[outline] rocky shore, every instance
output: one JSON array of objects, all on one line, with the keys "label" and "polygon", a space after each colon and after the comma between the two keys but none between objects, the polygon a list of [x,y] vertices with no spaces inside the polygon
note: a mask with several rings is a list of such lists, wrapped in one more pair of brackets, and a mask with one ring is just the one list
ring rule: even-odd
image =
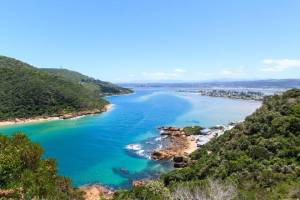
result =
[{"label": "rocky shore", "polygon": [[108,111],[108,110],[112,108],[112,106],[111,104],[107,104],[101,109],[90,110],[86,111],[82,111],[74,113],[70,113],[56,116],[41,116],[30,118],[17,118],[12,120],[0,121],[0,126],[10,125],[19,124],[29,123],[40,122],[51,121],[55,120],[59,120],[70,119],[84,116],[89,115],[97,114]]},{"label": "rocky shore", "polygon": [[158,149],[153,151],[151,155],[151,158],[155,160],[169,159],[177,155],[178,156],[186,156],[191,153],[197,149],[197,144],[196,146],[195,140],[193,140],[192,136],[188,136],[183,130],[182,128],[170,127],[161,127],[159,128],[161,136],[166,136],[165,139],[168,140],[166,145],[161,148],[163,149]]},{"label": "rocky shore", "polygon": [[[172,159],[175,168],[179,168],[188,165],[189,159],[188,161],[187,156],[215,137],[222,135],[225,131],[229,130],[234,127],[237,123],[231,123],[223,127],[222,125],[204,129],[192,135],[186,131],[186,128],[168,127],[159,127],[160,135],[167,140],[161,148],[153,150],[152,155],[151,153],[151,158],[155,160],[163,160]],[[193,126],[188,128],[194,128]]]}]

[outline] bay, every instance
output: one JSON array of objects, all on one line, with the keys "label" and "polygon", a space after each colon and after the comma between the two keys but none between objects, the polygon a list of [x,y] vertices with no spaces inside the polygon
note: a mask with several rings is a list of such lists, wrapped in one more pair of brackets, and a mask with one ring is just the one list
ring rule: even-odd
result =
[{"label": "bay", "polygon": [[78,186],[88,184],[101,183],[115,188],[124,187],[128,187],[132,179],[156,175],[162,171],[168,170],[168,163],[163,163],[149,160],[143,157],[135,156],[124,147],[129,144],[138,144],[150,138],[158,137],[159,133],[157,130],[157,126],[176,125],[174,126],[198,125],[206,127],[242,120],[248,115],[255,111],[262,103],[255,101],[236,100],[224,98],[205,97],[190,93],[181,93],[173,91],[150,89],[152,90],[138,89],[134,94],[119,96],[114,96],[106,98],[114,105],[109,111],[98,115],[86,116],[80,118],[74,119],[51,121],[39,123],[23,124],[10,126],[0,127],[0,134],[10,135],[16,132],[24,132],[32,140],[40,144],[45,150],[44,158],[51,157],[57,159],[59,174],[70,177],[74,186]]}]

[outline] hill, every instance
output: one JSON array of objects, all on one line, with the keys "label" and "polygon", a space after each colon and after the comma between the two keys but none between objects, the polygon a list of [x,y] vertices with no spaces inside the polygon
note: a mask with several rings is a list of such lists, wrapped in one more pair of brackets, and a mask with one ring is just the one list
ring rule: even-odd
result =
[{"label": "hill", "polygon": [[[154,189],[147,185],[127,191],[120,191],[115,194],[115,199],[137,199],[143,196],[148,196],[148,199],[167,199],[160,195],[165,191],[169,191],[169,195],[175,195],[176,199],[198,199],[194,196],[202,196],[205,190],[204,199],[264,199],[268,200],[277,199],[300,199],[300,89],[292,89],[280,95],[271,96],[264,99],[262,107],[245,119],[245,121],[219,137],[214,139],[193,153],[190,157],[190,164],[188,167],[172,171],[161,176],[161,180],[162,184],[157,189],[163,192],[157,192],[156,196],[150,192]],[[231,198],[223,196],[229,193],[232,193]],[[212,180],[223,185],[211,184]],[[181,197],[185,195],[186,198],[177,198],[179,194]],[[213,195],[224,195],[218,198]],[[220,188],[217,192],[215,187]],[[233,186],[228,189],[229,185]]]},{"label": "hill", "polygon": [[120,86],[107,82],[106,82],[89,77],[77,72],[66,69],[49,68],[45,68],[41,70],[44,70],[58,77],[60,77],[71,82],[80,84],[85,87],[85,88],[102,96],[112,95],[117,94],[125,94],[133,92],[129,89],[120,87]]},{"label": "hill", "polygon": [[175,83],[177,82],[169,83],[129,83],[121,84],[127,87],[155,87],[160,88],[158,87],[183,88],[197,88],[195,89],[204,88],[238,88],[261,89],[278,89],[276,90],[285,89],[300,88],[300,79],[269,79],[265,80],[254,80],[232,81],[234,80],[222,81],[220,80],[200,82],[181,82]]},{"label": "hill", "polygon": [[[99,94],[74,81],[34,67],[18,60],[8,57],[0,56],[0,121],[11,120],[18,118],[30,118],[40,116],[57,116],[79,112],[100,112],[108,102],[106,100],[99,98]],[[119,90],[112,91],[113,94],[120,94]]]}]

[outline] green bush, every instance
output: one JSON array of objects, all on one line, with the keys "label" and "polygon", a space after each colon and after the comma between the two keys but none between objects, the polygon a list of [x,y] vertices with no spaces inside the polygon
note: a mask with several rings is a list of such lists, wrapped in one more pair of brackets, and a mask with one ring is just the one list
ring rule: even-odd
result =
[{"label": "green bush", "polygon": [[171,197],[169,189],[164,186],[162,182],[156,181],[150,181],[144,185],[145,186],[135,187],[131,190],[123,190],[117,191],[114,195],[114,200],[162,200],[171,200]]},{"label": "green bush", "polygon": [[52,159],[41,159],[44,150],[37,144],[30,142],[24,134],[19,133],[12,136],[13,137],[0,136],[0,190],[10,190],[9,196],[0,196],[0,198],[13,198],[20,199],[18,198],[31,199],[82,199],[82,194],[71,187],[70,179],[57,175],[56,162]]},{"label": "green bush", "polygon": [[199,135],[201,134],[201,130],[203,130],[203,128],[199,126],[188,126],[190,127],[186,127],[182,130],[184,131],[186,135]]}]

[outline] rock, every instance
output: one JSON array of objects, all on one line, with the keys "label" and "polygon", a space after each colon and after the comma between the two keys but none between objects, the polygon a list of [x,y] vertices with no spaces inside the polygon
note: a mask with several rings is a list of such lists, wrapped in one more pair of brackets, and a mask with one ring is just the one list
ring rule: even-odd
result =
[{"label": "rock", "polygon": [[179,156],[177,155],[173,157],[173,162],[178,163],[179,162],[183,162],[184,161],[184,157],[183,156]]},{"label": "rock", "polygon": [[101,185],[89,185],[85,186],[82,186],[78,189],[84,193],[84,199],[87,200],[99,200],[100,197],[103,197],[105,199],[112,199],[113,195],[113,191]]},{"label": "rock", "polygon": [[135,180],[133,181],[132,182],[132,186],[135,187],[140,187],[145,185],[146,183],[146,181],[144,180]]},{"label": "rock", "polygon": [[115,173],[123,177],[128,177],[129,173],[130,174],[128,169],[124,168],[113,168],[114,173]]},{"label": "rock", "polygon": [[173,157],[173,162],[174,162],[173,166],[176,168],[182,168],[187,166],[188,165],[188,161],[186,157],[182,156],[179,156],[177,155]]},{"label": "rock", "polygon": [[185,162],[181,162],[179,163],[174,163],[174,168],[182,168],[187,166],[188,164]]},{"label": "rock", "polygon": [[155,160],[160,160],[167,159],[171,158],[174,154],[175,153],[169,150],[154,150],[151,155],[151,158]]}]

